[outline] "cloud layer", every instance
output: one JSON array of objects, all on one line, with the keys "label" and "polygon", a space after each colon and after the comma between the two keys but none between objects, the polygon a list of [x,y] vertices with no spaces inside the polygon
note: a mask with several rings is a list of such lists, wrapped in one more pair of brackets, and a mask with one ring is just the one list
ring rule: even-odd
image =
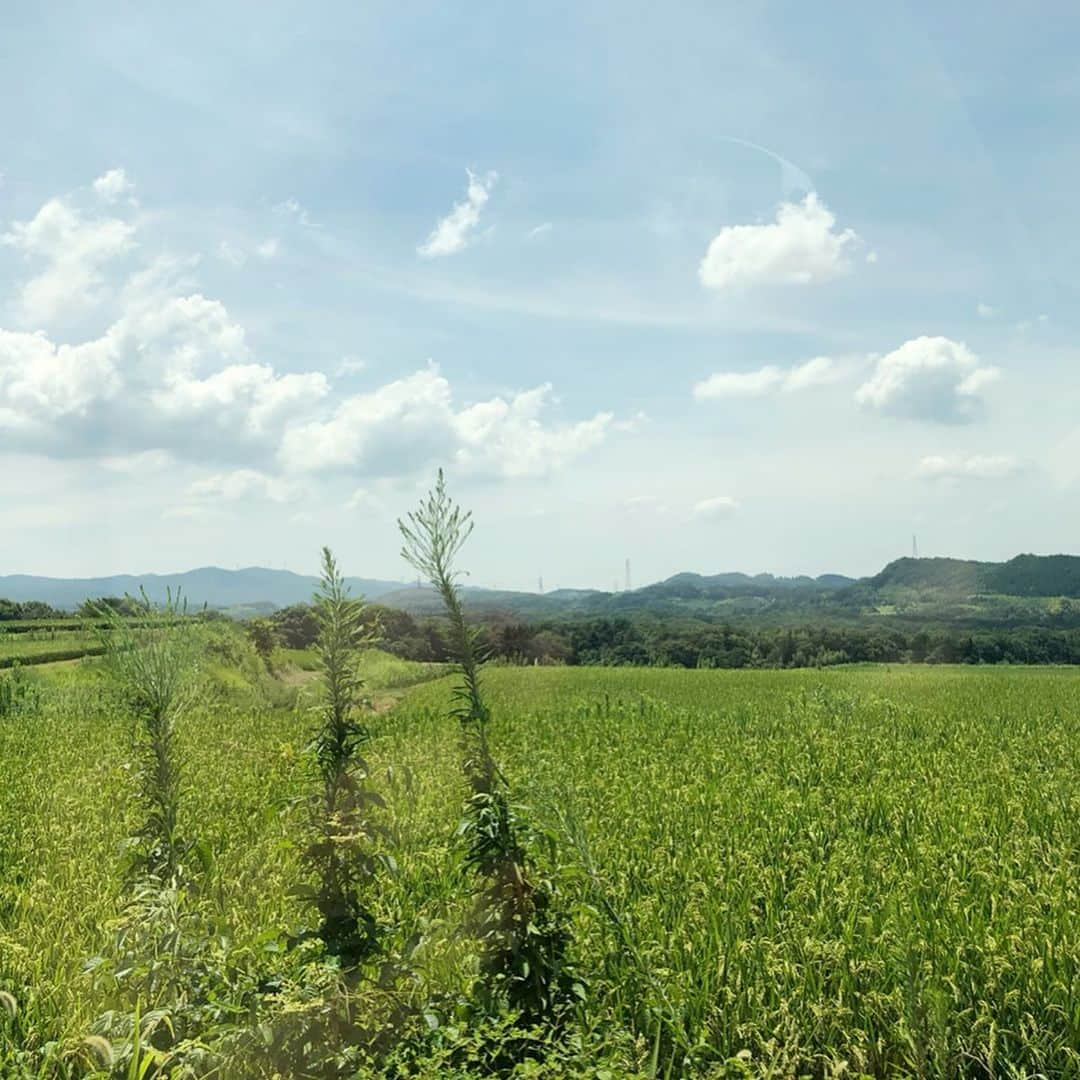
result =
[{"label": "cloud layer", "polygon": [[965,457],[933,456],[922,457],[918,469],[919,475],[932,480],[982,479],[1000,479],[1018,472],[1019,464],[1014,457],[1007,455],[977,455]]}]

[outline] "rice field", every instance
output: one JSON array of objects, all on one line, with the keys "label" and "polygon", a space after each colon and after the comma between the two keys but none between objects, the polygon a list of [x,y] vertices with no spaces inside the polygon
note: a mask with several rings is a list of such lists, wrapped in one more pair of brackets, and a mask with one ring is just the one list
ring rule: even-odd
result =
[{"label": "rice field", "polygon": [[47,623],[23,625],[0,624],[0,667],[10,667],[17,663],[26,665],[63,659],[72,659],[101,652],[99,635],[85,626],[67,624],[51,625]]},{"label": "rice field", "polygon": [[[794,671],[496,668],[485,670],[494,752],[538,834],[536,849],[573,920],[572,955],[588,985],[569,1029],[547,1057],[521,1065],[520,1076],[1066,1077],[1080,1075],[1080,679],[1075,669],[907,667]],[[113,1076],[85,1040],[102,1014],[122,1006],[118,982],[100,975],[123,900],[118,862],[139,815],[130,768],[131,725],[109,703],[97,661],[27,673],[38,687],[31,704],[0,716],[0,991],[10,996],[10,1011],[0,1008],[0,1076]],[[180,728],[184,830],[202,841],[210,856],[198,898],[215,925],[215,957],[237,985],[288,976],[293,959],[281,941],[297,924],[299,818],[292,805],[312,779],[305,747],[311,726],[305,681],[266,677],[246,658],[220,657],[200,704]],[[462,792],[457,726],[446,711],[451,682],[374,652],[366,660],[374,706],[369,761],[382,797],[392,865],[376,901],[397,955],[409,957],[416,996],[435,1001],[466,989],[477,969],[458,845]],[[425,1023],[446,1034],[411,1064],[412,1076],[482,1075],[461,1053],[439,1058],[439,1046],[464,1043],[453,1018],[433,1007]],[[240,1049],[213,1076],[262,1075]],[[259,1025],[250,1012],[229,1023]]]}]

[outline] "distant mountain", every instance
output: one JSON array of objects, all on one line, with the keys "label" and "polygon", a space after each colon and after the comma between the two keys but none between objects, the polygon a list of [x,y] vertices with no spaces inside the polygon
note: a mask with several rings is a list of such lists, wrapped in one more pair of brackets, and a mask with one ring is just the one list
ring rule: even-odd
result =
[{"label": "distant mountain", "polygon": [[[898,559],[870,578],[856,579],[842,575],[779,577],[769,574],[726,573],[707,575],[685,572],[635,590],[619,592],[565,588],[543,594],[467,586],[463,589],[465,604],[475,616],[539,619],[573,616],[690,616],[714,619],[767,618],[787,623],[886,617],[890,618],[1022,620],[1050,613],[1054,605],[1080,598],[1080,556],[1024,554],[1002,563],[944,558]],[[83,579],[59,579],[18,575],[0,578],[0,597],[16,601],[40,600],[59,608],[75,609],[84,599],[137,593],[142,586],[153,601],[164,601],[167,591],[180,589],[190,605],[229,609],[241,617],[309,600],[318,584],[316,577],[258,567],[236,570],[208,567],[177,574],[124,575]],[[352,593],[420,617],[441,613],[441,602],[431,588],[384,580],[349,578]]]},{"label": "distant mountain", "polygon": [[[174,595],[179,589],[190,607],[201,607],[205,604],[213,608],[282,606],[309,601],[318,584],[318,578],[287,571],[256,567],[234,570],[210,566],[173,574],[120,575],[94,578],[66,579],[21,575],[0,576],[0,598],[16,601],[40,600],[60,609],[73,609],[85,600],[105,596],[138,595],[141,586],[153,602],[163,603],[170,589]],[[353,592],[373,600],[402,587],[403,583],[350,577],[347,582]]]}]

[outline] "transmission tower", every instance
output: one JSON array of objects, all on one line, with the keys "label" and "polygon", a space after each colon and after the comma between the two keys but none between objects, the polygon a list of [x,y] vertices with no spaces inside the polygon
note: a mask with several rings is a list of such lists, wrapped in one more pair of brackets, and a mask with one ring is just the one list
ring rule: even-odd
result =
[{"label": "transmission tower", "polygon": [[630,558],[625,558],[625,566],[624,583],[625,591],[631,591],[631,573]]}]

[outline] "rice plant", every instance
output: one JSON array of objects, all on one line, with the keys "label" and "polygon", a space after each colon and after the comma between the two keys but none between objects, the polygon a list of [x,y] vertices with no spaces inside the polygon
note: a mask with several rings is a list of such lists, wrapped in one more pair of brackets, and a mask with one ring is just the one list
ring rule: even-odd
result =
[{"label": "rice plant", "polygon": [[[130,750],[133,721],[96,660],[26,673],[42,692],[33,710],[0,720],[0,1077],[76,1080],[135,1070],[208,1069],[213,1080],[344,1075],[473,1078],[489,1074],[530,1036],[532,1058],[518,1074],[563,1078],[1000,1078],[1080,1076],[1080,686],[1075,668],[859,666],[821,672],[478,667],[492,756],[536,814],[563,806],[575,837],[574,955],[590,974],[587,999],[561,1025],[523,1029],[511,1010],[491,1018],[467,1002],[478,975],[476,939],[461,932],[473,909],[472,889],[462,887],[460,719],[448,713],[461,680],[376,653],[360,662],[376,711],[359,713],[371,736],[360,751],[390,805],[376,817],[391,829],[396,872],[381,875],[367,902],[385,929],[364,980],[350,987],[318,937],[287,949],[309,820],[284,808],[297,800],[306,808],[319,774],[306,768],[312,714],[264,693],[241,628],[220,624],[238,648],[200,663],[206,687],[175,724],[175,749],[181,770],[178,835],[207,842],[215,856],[207,873],[193,852],[180,858],[196,880],[179,909],[201,919],[197,951],[157,949],[159,995],[150,1001],[138,970],[123,977],[114,936],[131,903],[131,885],[116,872],[118,850],[146,817]],[[283,1064],[257,1051],[292,1016],[302,1021]],[[412,976],[386,989],[377,986],[384,955],[407,957]],[[361,1029],[331,1043],[317,1019],[332,1009]],[[163,975],[179,968],[206,974],[168,986]],[[401,1024],[392,1009],[399,998],[418,1007]],[[111,1012],[116,1023],[105,1033],[93,1022]]]},{"label": "rice plant", "polygon": [[525,846],[526,826],[510,797],[509,785],[495,762],[489,743],[490,713],[480,684],[481,655],[477,630],[468,624],[461,601],[455,560],[473,530],[472,518],[450,498],[441,469],[434,490],[399,526],[403,540],[402,556],[433,585],[441,597],[447,617],[449,650],[456,662],[459,681],[452,691],[450,712],[460,726],[463,769],[470,791],[459,833],[466,846],[465,861],[481,882],[477,899],[478,932],[482,944],[480,996],[489,1013],[505,1002],[527,1025],[553,1022],[582,985],[566,958],[571,937],[565,916],[556,908],[554,882],[539,873]]}]

